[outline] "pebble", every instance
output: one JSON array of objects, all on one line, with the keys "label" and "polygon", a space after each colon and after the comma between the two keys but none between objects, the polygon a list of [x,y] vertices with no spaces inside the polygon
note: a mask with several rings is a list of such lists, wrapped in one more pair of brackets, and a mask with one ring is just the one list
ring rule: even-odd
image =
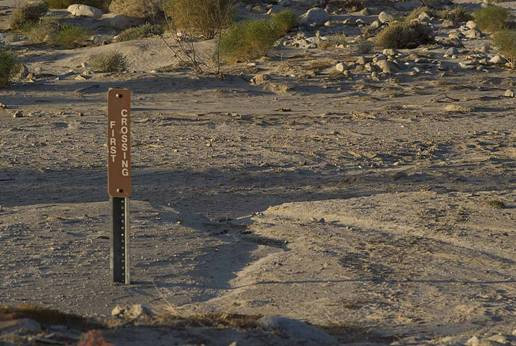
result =
[{"label": "pebble", "polygon": [[499,55],[498,54],[494,56],[489,60],[490,63],[495,64],[500,64],[504,63],[505,59],[504,59]]},{"label": "pebble", "polygon": [[343,72],[345,69],[345,65],[342,63],[337,63],[335,67],[338,72]]},{"label": "pebble", "polygon": [[505,97],[514,98],[515,96],[515,94],[513,90],[512,90],[509,89],[505,91],[504,95]]},{"label": "pebble", "polygon": [[19,110],[16,110],[12,112],[13,119],[14,118],[19,118],[23,117],[23,111]]},{"label": "pebble", "polygon": [[382,23],[387,23],[395,20],[394,16],[384,11],[382,11],[378,16],[378,20]]}]

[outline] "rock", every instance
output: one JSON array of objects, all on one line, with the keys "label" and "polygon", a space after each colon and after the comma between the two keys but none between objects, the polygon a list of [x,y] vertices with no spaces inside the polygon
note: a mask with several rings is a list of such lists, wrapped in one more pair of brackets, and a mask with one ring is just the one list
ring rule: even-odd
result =
[{"label": "rock", "polygon": [[25,319],[19,319],[3,321],[0,321],[0,335],[4,334],[23,333],[29,332],[34,333],[41,331],[41,327],[38,322],[31,319],[23,318]]},{"label": "rock", "polygon": [[280,316],[266,316],[258,319],[258,325],[265,329],[273,330],[282,335],[291,339],[298,340],[303,340],[303,342],[309,344],[311,343],[319,345],[336,345],[337,341],[334,337],[321,330],[301,321]]},{"label": "rock", "polygon": [[126,310],[124,316],[129,319],[135,319],[143,317],[151,317],[155,315],[155,314],[151,307],[145,304],[135,304],[130,307],[130,308]]},{"label": "rock", "polygon": [[512,90],[509,89],[505,91],[504,95],[505,97],[514,98],[515,96],[515,94],[513,90]]},{"label": "rock", "polygon": [[453,47],[450,48],[445,51],[445,52],[444,56],[447,57],[455,56],[460,53],[458,52],[457,48]]},{"label": "rock", "polygon": [[72,16],[81,17],[86,17],[99,18],[103,15],[103,11],[95,7],[82,4],[71,4],[67,9],[67,10]]},{"label": "rock", "polygon": [[395,20],[394,16],[384,11],[382,11],[378,16],[378,20],[382,23],[388,23]]},{"label": "rock", "polygon": [[378,29],[381,25],[381,22],[378,20],[376,20],[372,22],[369,27],[373,30],[374,30]]},{"label": "rock", "polygon": [[361,65],[365,65],[366,63],[367,62],[365,57],[362,56],[358,57],[356,61],[355,60],[356,64]]},{"label": "rock", "polygon": [[125,309],[124,307],[120,305],[116,305],[113,309],[111,313],[112,316],[115,317],[119,317],[123,315],[125,311]]},{"label": "rock", "polygon": [[422,12],[418,17],[418,21],[423,22],[427,22],[431,21],[432,18],[431,17],[428,13],[424,12]]},{"label": "rock", "polygon": [[344,64],[342,63],[337,63],[335,67],[338,72],[342,72],[346,69]]},{"label": "rock", "polygon": [[509,342],[508,338],[506,336],[498,334],[499,335],[494,335],[487,338],[488,341],[492,341],[499,344],[504,345],[508,344]]},{"label": "rock", "polygon": [[22,80],[27,78],[30,73],[30,72],[26,65],[24,64],[20,64],[16,72],[14,73],[13,78],[16,80]]},{"label": "rock", "polygon": [[472,108],[456,104],[450,104],[446,106],[445,106],[444,110],[447,112],[454,113],[467,113],[472,111]]},{"label": "rock", "polygon": [[470,20],[466,22],[466,27],[469,29],[473,30],[477,28],[477,26],[476,22],[475,22],[471,20]]},{"label": "rock", "polygon": [[326,11],[320,8],[312,8],[303,14],[299,19],[300,24],[307,26],[320,26],[330,19],[330,17]]},{"label": "rock", "polygon": [[123,30],[127,28],[144,24],[145,20],[140,18],[131,17],[109,13],[102,16],[101,19],[104,25],[112,27],[116,29]]},{"label": "rock", "polygon": [[474,39],[479,38],[481,37],[481,33],[477,30],[475,29],[471,29],[464,32],[464,36],[469,39]]},{"label": "rock", "polygon": [[393,63],[387,60],[379,60],[376,64],[382,71],[384,73],[389,74],[394,73],[399,71],[398,67]]},{"label": "rock", "polygon": [[251,84],[256,85],[261,85],[265,83],[266,81],[270,80],[270,75],[269,75],[265,73],[261,73],[256,75],[251,78]]},{"label": "rock", "polygon": [[478,346],[480,345],[480,341],[478,337],[474,336],[472,337],[471,338],[467,340],[466,345],[469,346]]},{"label": "rock", "polygon": [[499,55],[498,54],[494,56],[489,60],[490,63],[495,64],[501,64],[505,63],[505,59]]},{"label": "rock", "polygon": [[23,117],[23,111],[21,110],[16,110],[11,113],[14,119],[15,118],[19,118]]},{"label": "rock", "polygon": [[370,15],[370,10],[367,8],[363,8],[360,12],[359,10],[359,14],[363,16],[367,16]]},{"label": "rock", "polygon": [[446,19],[442,21],[442,27],[445,28],[454,28],[456,26],[454,22],[450,20],[446,20]]},{"label": "rock", "polygon": [[397,53],[395,49],[389,48],[390,49],[385,49],[381,52],[386,56],[393,56],[397,54],[395,53]]}]

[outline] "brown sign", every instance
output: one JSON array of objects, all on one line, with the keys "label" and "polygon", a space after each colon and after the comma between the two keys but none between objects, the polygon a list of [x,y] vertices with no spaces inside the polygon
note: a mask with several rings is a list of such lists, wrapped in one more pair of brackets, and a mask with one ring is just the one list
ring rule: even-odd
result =
[{"label": "brown sign", "polygon": [[128,197],[131,193],[131,155],[130,120],[130,102],[131,94],[128,89],[110,89],[108,92],[108,152],[108,192],[111,197]]}]

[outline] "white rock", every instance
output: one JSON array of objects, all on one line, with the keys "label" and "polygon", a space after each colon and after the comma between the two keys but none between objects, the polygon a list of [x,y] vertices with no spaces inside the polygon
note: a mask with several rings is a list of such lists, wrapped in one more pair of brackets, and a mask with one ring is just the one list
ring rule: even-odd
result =
[{"label": "white rock", "polygon": [[382,11],[378,16],[378,20],[382,23],[387,23],[392,21],[395,19],[394,16],[384,11]]},{"label": "white rock", "polygon": [[384,54],[382,55],[389,56],[393,56],[397,54],[395,53],[397,53],[395,49],[389,48],[391,49],[384,49],[382,53]]},{"label": "white rock", "polygon": [[136,319],[141,317],[148,316],[150,317],[154,315],[154,311],[148,305],[144,304],[133,304],[127,311],[126,309],[125,317],[131,319]]},{"label": "white rock", "polygon": [[71,15],[79,17],[87,17],[100,18],[103,14],[102,10],[99,9],[94,7],[82,4],[71,4],[67,9],[67,10]]},{"label": "white rock", "polygon": [[382,71],[384,73],[388,74],[398,72],[399,70],[397,66],[391,62],[386,60],[379,60],[376,64]]},{"label": "white rock", "polygon": [[418,20],[421,22],[427,22],[431,20],[431,18],[426,12],[422,12],[418,17]]},{"label": "white rock", "polygon": [[337,63],[335,67],[338,72],[343,72],[345,69],[345,65],[342,63]]},{"label": "white rock", "polygon": [[465,32],[464,31],[464,36],[469,39],[475,39],[481,37],[481,36],[480,32],[475,29],[471,29]]},{"label": "white rock", "polygon": [[512,90],[509,89],[505,91],[504,96],[507,97],[514,98],[515,96],[515,94],[513,90]]},{"label": "white rock", "polygon": [[476,22],[475,22],[471,20],[470,20],[466,22],[466,27],[470,29],[476,29],[477,27],[477,26]]},{"label": "white rock", "polygon": [[330,17],[326,11],[320,8],[312,8],[303,14],[299,19],[300,24],[302,24],[308,26],[320,26],[330,19]]},{"label": "white rock", "polygon": [[125,311],[125,309],[124,307],[120,305],[116,305],[112,310],[111,314],[113,317],[117,317],[123,315]]},{"label": "white rock", "polygon": [[505,61],[506,60],[499,55],[496,55],[492,57],[489,61],[490,63],[495,64],[503,64]]},{"label": "white rock", "polygon": [[466,345],[469,346],[478,346],[480,345],[480,341],[478,337],[474,336],[472,337],[471,338],[467,340]]}]

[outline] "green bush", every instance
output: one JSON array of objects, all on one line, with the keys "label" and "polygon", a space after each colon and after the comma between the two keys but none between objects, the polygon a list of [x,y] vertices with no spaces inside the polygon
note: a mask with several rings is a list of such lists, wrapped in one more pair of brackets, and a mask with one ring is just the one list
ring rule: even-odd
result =
[{"label": "green bush", "polygon": [[155,25],[147,23],[143,25],[126,29],[119,34],[118,33],[117,40],[120,41],[126,41],[144,38],[156,35],[159,35],[163,33],[163,27],[160,25]]},{"label": "green bush", "polygon": [[166,16],[171,19],[174,29],[181,30],[186,32],[191,35],[201,35],[209,39],[214,37],[220,30],[229,26],[232,21],[234,6],[234,0],[168,0],[163,7]]},{"label": "green bush", "polygon": [[287,33],[293,28],[297,25],[297,17],[292,11],[288,10],[284,10],[284,11],[271,15],[271,23],[277,36],[281,37]]},{"label": "green bush", "polygon": [[296,25],[296,19],[292,12],[285,11],[274,15],[270,19],[244,21],[234,25],[226,32],[222,35],[219,46],[219,52],[222,59],[227,62],[234,63],[241,61],[254,59],[264,55],[271,49],[275,42],[289,31],[292,27]]},{"label": "green bush", "polygon": [[472,19],[472,17],[470,13],[464,8],[460,6],[459,6],[449,9],[441,10],[436,12],[436,16],[442,19],[450,20],[451,21],[455,23],[458,23],[467,21]]},{"label": "green bush", "polygon": [[92,56],[89,63],[92,69],[97,72],[121,72],[127,70],[127,60],[125,56],[121,53],[114,51],[112,52],[103,53]]},{"label": "green bush", "polygon": [[0,48],[0,87],[4,87],[8,85],[10,79],[16,67],[16,58],[14,54],[4,48]]},{"label": "green bush", "polygon": [[511,63],[511,67],[514,68],[516,67],[516,30],[504,30],[498,32],[494,34],[493,39],[494,43],[498,48],[504,57]]},{"label": "green bush", "polygon": [[21,29],[23,26],[32,24],[38,22],[40,18],[46,14],[48,10],[47,4],[43,2],[36,2],[34,3],[28,3],[22,6],[15,9],[12,13],[10,17],[10,25],[12,29]]},{"label": "green bush", "polygon": [[55,19],[51,18],[43,18],[39,23],[25,26],[21,29],[31,42],[36,43],[46,43],[61,48],[68,49],[75,48],[88,39],[90,32],[82,27],[68,24],[62,25]]},{"label": "green bush", "polygon": [[392,22],[378,34],[375,40],[376,45],[382,48],[393,48],[398,49],[409,48],[414,48],[420,45],[433,42],[433,34],[430,28],[426,25],[415,22],[410,23],[402,22]]},{"label": "green bush", "polygon": [[89,31],[79,26],[71,25],[62,25],[59,29],[51,38],[50,43],[57,46],[61,48],[69,49],[74,48],[78,46],[83,42],[87,40],[90,35]]},{"label": "green bush", "polygon": [[509,10],[501,7],[495,6],[489,6],[476,11],[475,11],[473,15],[474,19],[478,26],[480,30],[492,33],[501,30],[505,28],[507,19],[508,19],[510,14]]},{"label": "green bush", "polygon": [[82,4],[92,6],[104,10],[108,10],[110,2],[110,0],[45,0],[49,8],[54,9],[65,9],[69,6],[73,4]]}]

